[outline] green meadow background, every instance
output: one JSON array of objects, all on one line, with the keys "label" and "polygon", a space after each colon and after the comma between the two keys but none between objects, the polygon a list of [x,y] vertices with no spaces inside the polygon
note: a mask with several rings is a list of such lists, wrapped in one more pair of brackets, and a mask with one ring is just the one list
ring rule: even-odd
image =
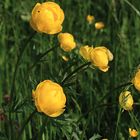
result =
[{"label": "green meadow background", "polygon": [[[120,93],[124,90],[134,74],[135,70],[139,67],[140,61],[140,0],[56,0],[55,2],[59,4],[64,11],[65,15],[65,19],[63,25],[63,32],[68,32],[74,35],[78,47],[69,53],[64,52],[59,46],[57,35],[50,35],[38,33],[35,33],[29,25],[29,21],[32,9],[37,2],[45,2],[42,0],[1,0],[0,3],[0,140],[100,140],[104,138],[111,140],[134,140],[129,135],[128,128],[136,128],[139,132],[138,138],[134,138],[140,140],[140,95],[138,91],[132,86],[129,89],[132,93],[134,100],[134,108],[132,112],[125,111],[121,112],[118,100]],[[36,88],[37,84],[45,79],[49,79],[62,85],[67,98],[66,109],[63,115],[56,118],[51,118],[43,114],[36,111],[32,97],[32,89]],[[111,50],[114,56],[113,61],[109,63],[110,67],[109,71],[105,73],[98,69],[94,69],[89,66],[78,68],[86,63],[79,54],[79,48],[84,45],[95,46],[104,46]],[[95,21],[103,21],[105,24],[105,28],[101,30],[96,30],[93,22],[90,26],[86,20],[86,16],[90,14],[95,16]],[[70,58],[67,62],[62,59],[62,55]],[[69,76],[69,78],[62,84],[63,79]],[[79,70],[72,74],[75,69]]]}]

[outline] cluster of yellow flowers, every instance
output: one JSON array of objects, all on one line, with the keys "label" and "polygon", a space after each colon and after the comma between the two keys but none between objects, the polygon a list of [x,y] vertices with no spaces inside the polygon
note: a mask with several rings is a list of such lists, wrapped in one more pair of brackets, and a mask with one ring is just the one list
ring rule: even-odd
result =
[{"label": "cluster of yellow flowers", "polygon": [[[57,37],[60,44],[60,46],[64,51],[69,52],[75,48],[76,47],[76,43],[73,36],[69,33],[60,33],[61,32],[63,27],[62,26],[64,19],[64,13],[60,6],[57,4],[53,2],[45,2],[41,4],[37,3],[33,9],[31,15],[30,24],[33,29],[38,32],[42,33],[51,34],[55,34],[59,33],[58,36]],[[35,104],[36,107],[39,112],[42,112],[51,117],[56,117],[60,115],[64,112],[65,108],[66,101],[66,97],[63,91],[63,88],[58,84],[49,80],[42,81],[44,82],[39,83],[35,90],[32,93]],[[81,47],[79,52],[82,57],[87,61],[91,62],[92,66],[99,68],[102,72],[107,72],[109,68],[108,62],[113,60],[113,55],[110,50],[103,46],[93,47],[87,45]],[[132,110],[133,102],[133,98],[130,91],[125,91],[120,94],[119,101],[121,107],[126,110]],[[140,91],[140,68],[136,73],[132,81],[136,89]],[[97,22],[96,21],[95,26],[96,29],[100,29],[104,28],[104,23],[102,22]],[[87,21],[91,24],[93,23],[95,19],[93,15],[88,15],[87,17]],[[63,58],[65,61],[69,61],[65,57],[64,55]]]},{"label": "cluster of yellow flowers", "polygon": [[[63,11],[59,5],[53,2],[45,2],[41,4],[37,3],[33,9],[31,15],[30,24],[32,28],[36,31],[41,33],[52,34],[56,34],[58,33],[58,40],[60,44],[60,46],[64,51],[69,52],[72,50],[76,47],[76,43],[73,36],[69,33],[59,33],[60,32],[62,31],[62,24],[64,20],[65,16]],[[60,85],[49,80],[42,81],[44,82],[39,83],[35,91],[32,92],[33,97],[38,111],[42,112],[51,117],[56,117],[60,115],[64,112],[65,108],[66,98],[62,88]],[[94,48],[86,46],[80,48],[80,53],[86,60],[91,61],[93,65],[97,67],[104,72],[108,70],[109,67],[107,63],[113,59],[113,55],[112,54],[109,50],[104,47],[100,47]],[[93,16],[88,16],[87,19],[91,25],[92,21],[93,23],[94,18]],[[96,23],[96,26],[98,29],[102,27]],[[65,57],[64,55],[63,58],[65,61],[69,61]]]},{"label": "cluster of yellow flowers", "polygon": [[[32,11],[30,22],[31,27],[36,31],[39,32],[49,34],[54,34],[58,33],[62,31],[62,24],[64,20],[64,13],[62,9],[61,9],[59,5],[53,2],[45,2],[41,4],[39,3],[36,4]],[[68,52],[75,48],[76,46],[76,42],[75,44],[74,37],[69,33],[61,33],[59,34],[58,35],[58,39],[60,43],[61,48],[65,51]]]},{"label": "cluster of yellow flowers", "polygon": [[[97,21],[99,22],[95,22],[94,26],[95,24],[95,29],[99,30],[104,28],[105,26],[103,22],[101,21]],[[88,23],[90,24],[94,23],[95,19],[96,18],[92,15],[87,15],[86,20],[87,18]]]}]

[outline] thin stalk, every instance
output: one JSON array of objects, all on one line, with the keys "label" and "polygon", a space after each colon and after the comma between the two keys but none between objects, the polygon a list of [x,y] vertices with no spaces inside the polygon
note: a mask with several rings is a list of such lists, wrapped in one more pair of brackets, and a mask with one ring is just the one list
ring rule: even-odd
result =
[{"label": "thin stalk", "polygon": [[[22,46],[22,48],[19,55],[18,56],[14,71],[12,82],[11,91],[10,90],[11,101],[13,101],[13,96],[14,98],[13,94],[14,96],[13,92],[14,94],[15,82],[17,73],[21,59],[24,53],[26,48],[27,48],[28,44],[34,36],[36,33],[37,32],[33,32],[26,42],[25,43],[23,48]],[[9,109],[9,116],[10,126],[11,138],[12,140],[13,135],[12,130],[13,132],[12,123],[12,117],[11,116],[12,104]]]},{"label": "thin stalk", "polygon": [[127,82],[127,83],[122,84],[116,87],[109,91],[110,92],[106,94],[101,98],[100,102],[102,102],[107,96],[111,96],[113,94],[110,94],[110,93],[115,91],[123,87],[129,86],[130,85],[131,87],[132,83],[131,82]]},{"label": "thin stalk", "polygon": [[140,11],[133,5],[127,0],[124,0],[136,13],[140,18]]},{"label": "thin stalk", "polygon": [[34,36],[36,33],[37,32],[33,32],[26,42],[25,43],[23,48],[22,46],[22,48],[19,55],[18,54],[17,62],[16,63],[14,72],[13,77],[11,89],[10,93],[11,97],[12,100],[13,98],[14,88],[16,76],[17,74],[17,72],[19,65],[20,62],[26,48],[27,48],[28,44]]},{"label": "thin stalk", "polygon": [[115,131],[114,140],[118,139],[117,138],[117,134],[119,122],[121,117],[122,109],[120,107],[117,119],[116,127]]},{"label": "thin stalk", "polygon": [[74,76],[72,75],[78,72],[78,71],[85,67],[90,65],[91,63],[92,62],[88,62],[84,64],[83,64],[74,70],[69,74],[68,75],[68,76],[63,79],[61,83],[61,85],[65,85],[64,84],[67,80],[71,78],[71,76]]},{"label": "thin stalk", "polygon": [[[135,116],[132,111],[129,111],[129,115],[134,125],[137,130],[139,129],[139,126],[136,124],[138,123],[139,125],[139,123],[136,119]],[[137,123],[136,122],[137,121]]]},{"label": "thin stalk", "polygon": [[53,47],[43,53],[37,58],[36,62],[34,62],[34,63],[29,69],[29,70],[33,68],[38,62],[50,52],[57,48],[57,46]]}]

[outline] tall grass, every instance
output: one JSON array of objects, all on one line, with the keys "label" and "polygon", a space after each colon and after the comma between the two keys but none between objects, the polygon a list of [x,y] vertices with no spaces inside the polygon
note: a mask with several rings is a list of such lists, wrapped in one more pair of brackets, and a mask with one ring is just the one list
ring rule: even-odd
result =
[{"label": "tall grass", "polygon": [[[136,128],[140,132],[139,106],[140,96],[137,90],[132,85],[131,89],[135,103],[133,111],[128,112],[126,111],[120,112],[120,107],[118,101],[119,94],[127,87],[122,85],[129,82],[140,62],[140,4],[139,0],[86,0],[55,0],[62,8],[65,14],[65,20],[63,26],[63,32],[69,32],[73,34],[77,43],[77,48],[69,53],[62,51],[59,46],[56,35],[51,36],[34,32],[29,25],[30,12],[37,1],[6,0],[0,2],[0,107],[1,113],[5,115],[3,120],[0,120],[0,140],[14,140],[18,139],[29,140],[93,140],[104,138],[120,140],[130,139],[128,129],[129,127]],[[36,111],[32,97],[32,91],[40,81],[47,79],[54,81],[60,84],[69,75],[71,76],[62,84],[67,98],[66,111],[59,117],[55,118],[51,118],[43,114]],[[110,68],[108,72],[104,73],[96,69],[92,69],[89,65],[80,70],[72,74],[73,71],[82,65],[86,63],[79,55],[79,48],[83,45],[88,45],[86,44],[96,46],[105,46],[111,50],[114,56],[114,60],[110,64]],[[94,28],[94,24],[90,25],[86,22],[86,17],[89,13],[95,16],[96,21],[103,21],[105,24],[105,28],[99,31]],[[68,57],[69,61],[65,62],[62,58],[62,54]],[[9,100],[6,99],[7,95]]]}]

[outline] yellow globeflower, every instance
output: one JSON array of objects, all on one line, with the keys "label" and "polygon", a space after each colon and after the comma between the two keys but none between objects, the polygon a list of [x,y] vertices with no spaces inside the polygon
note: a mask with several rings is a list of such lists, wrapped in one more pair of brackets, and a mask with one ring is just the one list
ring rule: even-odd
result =
[{"label": "yellow globeflower", "polygon": [[96,22],[95,24],[95,28],[98,30],[103,29],[105,26],[103,22]]},{"label": "yellow globeflower", "polygon": [[93,47],[89,47],[88,45],[81,47],[79,52],[80,54],[85,60],[90,61],[90,53],[93,49]]},{"label": "yellow globeflower", "polygon": [[95,16],[89,15],[88,14],[86,18],[89,24],[92,24],[95,18],[93,17]]},{"label": "yellow globeflower", "polygon": [[62,9],[61,9],[59,5],[53,2],[45,2],[41,4],[39,3],[37,3],[33,9],[31,15],[30,24],[31,26],[35,31],[49,34],[55,34],[61,31],[62,29],[62,25],[64,18],[64,13]]},{"label": "yellow globeflower", "polygon": [[137,90],[140,91],[140,70],[139,68],[135,75],[133,79],[132,78],[132,82]]},{"label": "yellow globeflower", "polygon": [[60,43],[60,47],[65,51],[68,52],[75,48],[76,46],[76,42],[75,44],[74,37],[69,33],[59,33],[58,35],[58,39]]},{"label": "yellow globeflower", "polygon": [[134,102],[133,99],[133,98],[130,91],[125,91],[121,93],[119,97],[119,103],[121,107],[125,110],[131,110],[134,108],[132,107]]},{"label": "yellow globeflower", "polygon": [[137,137],[138,135],[138,134],[137,130],[129,128],[129,133],[130,137]]},{"label": "yellow globeflower", "polygon": [[98,67],[101,71],[105,72],[108,71],[109,67],[108,65],[109,61],[112,61],[113,59],[113,55],[110,51],[110,49],[109,51],[106,47],[100,46],[102,47],[97,47],[92,49],[90,53],[90,60],[93,65]]},{"label": "yellow globeflower", "polygon": [[51,117],[56,117],[62,114],[65,110],[64,107],[65,109],[66,98],[64,93],[62,87],[58,84],[49,80],[44,80],[43,82],[39,83],[37,87],[36,86],[36,90],[32,93],[35,103],[35,107],[36,106],[38,111],[41,112],[42,112]]}]

